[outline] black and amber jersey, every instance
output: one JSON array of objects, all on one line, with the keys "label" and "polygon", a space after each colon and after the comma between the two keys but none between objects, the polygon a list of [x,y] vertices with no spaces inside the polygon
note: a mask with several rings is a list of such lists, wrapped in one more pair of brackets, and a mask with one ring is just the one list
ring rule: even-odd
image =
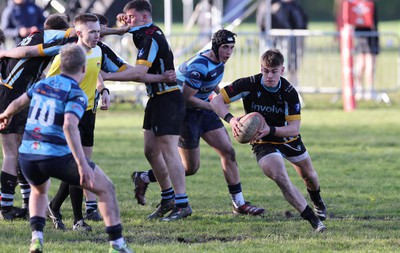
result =
[{"label": "black and amber jersey", "polygon": [[[244,106],[245,113],[256,112],[260,113],[264,117],[267,124],[271,126],[285,126],[288,121],[299,120],[301,119],[301,107],[297,91],[294,88],[285,78],[281,77],[278,86],[273,88],[270,88],[263,85],[262,74],[261,74],[239,79],[235,81],[231,84],[225,87],[220,91],[223,96],[225,103],[229,103],[237,100],[241,98]],[[266,135],[261,141],[271,142],[284,143],[298,137],[285,138]]]},{"label": "black and amber jersey", "polygon": [[111,49],[108,45],[103,42],[98,41],[97,45],[100,47],[102,54],[102,59],[101,70],[106,71],[104,72],[109,72],[113,73],[122,71],[126,69],[128,63],[121,57]]},{"label": "black and amber jersey", "polygon": [[74,40],[73,38],[69,38],[69,36],[71,29],[65,31],[55,30],[39,30],[33,33],[20,42],[17,46],[30,46],[37,45],[40,53],[42,57],[36,57],[19,59],[7,58],[0,59],[0,71],[1,77],[0,84],[19,92],[24,92],[32,84],[39,80],[44,70],[52,59],[52,57],[58,53],[61,46]]},{"label": "black and amber jersey", "polygon": [[[133,41],[138,50],[136,62],[136,65],[144,65],[149,67],[148,73],[153,74],[161,74],[168,70],[174,70],[174,57],[170,47],[161,29],[152,23],[149,24],[132,28],[128,31],[133,35]],[[158,95],[175,90],[179,90],[179,87],[176,82],[173,83],[146,83],[147,91],[150,96]]]}]

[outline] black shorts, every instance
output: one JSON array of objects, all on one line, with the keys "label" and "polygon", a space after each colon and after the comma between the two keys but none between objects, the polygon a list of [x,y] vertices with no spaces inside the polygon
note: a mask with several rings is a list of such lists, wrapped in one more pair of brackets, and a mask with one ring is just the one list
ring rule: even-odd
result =
[{"label": "black shorts", "polygon": [[194,149],[199,147],[200,139],[203,134],[210,131],[224,127],[224,125],[221,120],[215,112],[209,110],[205,110],[187,109],[186,114],[184,119],[183,128],[179,140],[178,146],[185,149]]},{"label": "black shorts", "polygon": [[[21,170],[23,174],[27,180],[31,185],[40,185],[47,181],[50,178],[56,178],[60,180],[68,183],[72,185],[80,186],[80,177],[77,165],[71,153],[65,156],[49,158],[50,159],[32,161],[29,154],[20,154],[19,159]],[[96,164],[88,160],[89,166],[94,169]]]},{"label": "black shorts", "polygon": [[368,37],[356,37],[356,45],[355,49],[357,53],[366,54],[371,54],[375,55],[379,54],[380,49],[379,44],[378,37],[374,36],[370,36]]},{"label": "black shorts", "polygon": [[180,90],[176,90],[174,91],[168,92],[161,95],[157,95],[150,98],[146,105],[143,126],[144,129],[148,130],[152,130],[156,136],[169,135],[179,135],[181,131],[185,113],[185,104],[183,96]]},{"label": "black shorts", "polygon": [[92,110],[89,110],[85,111],[79,123],[78,128],[79,128],[82,145],[82,146],[89,147],[93,147],[94,143],[94,135],[95,123],[96,115]]},{"label": "black shorts", "polygon": [[279,144],[273,144],[269,143],[261,144],[252,144],[253,152],[256,156],[258,162],[262,157],[270,154],[275,153],[279,154],[286,159],[291,162],[298,162],[306,159],[309,155],[303,143],[300,138],[287,143]]},{"label": "black shorts", "polygon": [[[28,117],[29,107],[27,107],[20,112],[14,115],[11,121],[9,126],[5,129],[0,131],[1,134],[9,134],[13,133],[18,134],[23,134],[24,131],[27,118]],[[10,103],[22,95],[25,92],[19,91],[15,91],[3,85],[0,85],[0,113],[4,112]]]}]

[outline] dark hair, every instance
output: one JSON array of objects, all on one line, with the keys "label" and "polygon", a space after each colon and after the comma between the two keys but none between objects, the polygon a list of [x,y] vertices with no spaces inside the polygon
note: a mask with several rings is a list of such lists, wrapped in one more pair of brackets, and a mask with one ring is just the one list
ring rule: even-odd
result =
[{"label": "dark hair", "polygon": [[6,39],[4,32],[0,29],[0,45],[4,43]]},{"label": "dark hair", "polygon": [[67,15],[63,14],[50,14],[46,19],[44,23],[44,29],[63,30],[70,28],[68,17]]},{"label": "dark hair", "polygon": [[75,23],[79,23],[94,22],[99,22],[99,20],[96,15],[89,13],[83,13],[85,14],[81,14],[75,17],[74,22],[75,26],[77,24]]},{"label": "dark hair", "polygon": [[268,67],[277,67],[283,65],[284,61],[284,57],[280,51],[278,50],[280,49],[269,49],[271,50],[267,50],[261,57],[261,63],[266,65]]},{"label": "dark hair", "polygon": [[219,30],[213,34],[212,39],[212,50],[218,59],[219,59],[218,51],[220,46],[224,44],[235,43],[235,36],[237,36],[236,34],[230,31],[223,29],[221,29]]},{"label": "dark hair", "polygon": [[148,11],[151,15],[152,13],[152,6],[148,0],[135,0],[128,2],[125,6],[123,10],[124,13],[131,9],[134,9],[139,12],[146,11]]},{"label": "dark hair", "polygon": [[108,26],[108,21],[107,17],[104,16],[104,15],[96,13],[91,13],[94,15],[98,18],[100,25],[103,25]]}]

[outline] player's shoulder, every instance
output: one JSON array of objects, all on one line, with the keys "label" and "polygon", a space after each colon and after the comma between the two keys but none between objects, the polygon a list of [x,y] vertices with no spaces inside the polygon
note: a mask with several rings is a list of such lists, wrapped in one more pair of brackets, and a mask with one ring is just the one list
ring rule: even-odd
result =
[{"label": "player's shoulder", "polygon": [[281,86],[282,90],[286,93],[292,93],[297,94],[297,92],[293,85],[286,79],[283,77],[281,77]]},{"label": "player's shoulder", "polygon": [[253,86],[261,83],[262,74],[257,74],[255,75],[249,76],[240,78],[235,81],[235,82],[240,83],[245,83]]}]

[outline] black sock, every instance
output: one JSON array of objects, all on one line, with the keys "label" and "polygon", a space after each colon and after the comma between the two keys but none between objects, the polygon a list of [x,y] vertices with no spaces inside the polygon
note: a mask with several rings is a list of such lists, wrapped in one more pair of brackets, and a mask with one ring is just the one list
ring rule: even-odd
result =
[{"label": "black sock", "polygon": [[43,232],[44,227],[45,225],[46,219],[43,217],[37,216],[33,216],[35,217],[31,217],[30,220],[31,231],[38,231]]},{"label": "black sock", "polygon": [[234,185],[228,185],[229,193],[232,194],[236,194],[242,192],[241,183],[239,182],[238,184]]},{"label": "black sock", "polygon": [[69,194],[69,184],[62,181],[57,192],[54,198],[51,200],[50,205],[51,209],[55,211],[55,212],[59,212],[62,204],[68,196]]},{"label": "black sock", "polygon": [[83,190],[81,187],[77,186],[70,185],[69,189],[71,202],[73,211],[74,219],[74,224],[83,219],[82,212],[83,194]]},{"label": "black sock", "polygon": [[1,208],[3,211],[7,211],[12,209],[14,204],[14,200],[15,190],[17,183],[17,176],[12,175],[8,173],[2,171],[0,174],[1,176],[0,183],[1,181]]},{"label": "black sock", "polygon": [[108,235],[108,240],[110,241],[114,241],[122,237],[122,225],[120,224],[119,224],[112,226],[108,226],[105,228],[106,232]]},{"label": "black sock", "polygon": [[149,170],[148,173],[148,177],[150,182],[157,182],[157,180],[155,176],[154,175],[153,171],[151,170]]},{"label": "black sock", "polygon": [[319,190],[314,191],[309,190],[311,189],[307,189],[309,195],[311,200],[312,200],[313,203],[319,203],[321,200],[322,199],[320,195],[320,188],[317,189]]}]

